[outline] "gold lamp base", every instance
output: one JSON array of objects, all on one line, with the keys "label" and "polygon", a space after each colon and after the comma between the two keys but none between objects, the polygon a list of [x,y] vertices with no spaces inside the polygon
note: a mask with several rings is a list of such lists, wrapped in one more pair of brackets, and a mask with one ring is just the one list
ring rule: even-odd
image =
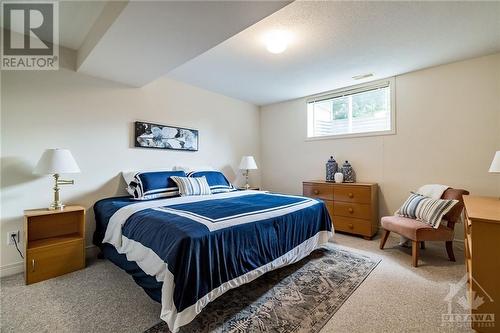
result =
[{"label": "gold lamp base", "polygon": [[63,210],[65,206],[65,205],[61,203],[63,202],[58,201],[60,202],[54,202],[50,205],[48,209],[51,210]]},{"label": "gold lamp base", "polygon": [[249,182],[249,171],[247,168],[245,172],[246,183],[244,187],[245,187],[245,190],[249,190],[250,187]]},{"label": "gold lamp base", "polygon": [[60,180],[59,178],[59,174],[55,174],[53,175],[54,179],[54,188],[53,186],[54,194],[54,200],[50,206],[47,208],[50,210],[63,210],[65,205],[60,201],[59,190],[60,190],[59,185],[63,185],[74,184],[74,180]]}]

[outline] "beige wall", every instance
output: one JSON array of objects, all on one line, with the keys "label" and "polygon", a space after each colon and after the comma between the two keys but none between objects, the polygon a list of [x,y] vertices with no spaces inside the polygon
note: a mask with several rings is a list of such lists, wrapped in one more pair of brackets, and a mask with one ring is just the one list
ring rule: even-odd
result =
[{"label": "beige wall", "polygon": [[[12,71],[2,72],[1,129],[1,222],[0,245],[2,274],[19,271],[21,260],[14,247],[6,245],[7,231],[22,230],[23,209],[45,207],[51,202],[51,177],[32,176],[32,170],[44,149],[52,147],[63,147],[71,150],[83,173],[65,176],[75,180],[76,185],[63,187],[61,194],[64,202],[80,204],[90,209],[94,202],[102,198],[125,193],[120,171],[131,170],[158,168],[169,168],[176,165],[209,165],[222,169],[231,180],[235,180],[239,161],[242,155],[253,154],[259,164],[259,112],[256,106],[197,88],[166,79],[160,79],[142,88],[133,88],[76,73],[72,70],[64,69],[58,71]],[[199,152],[182,152],[132,148],[132,125],[135,119],[199,129],[200,139]],[[87,245],[89,245],[94,227],[93,212],[89,209],[87,221]],[[253,181],[257,186],[259,182],[259,172],[253,172]],[[72,57],[65,60],[70,63],[75,62]]]},{"label": "beige wall", "polygon": [[[301,181],[324,177],[324,163],[332,153],[339,161],[350,159],[360,180],[380,183],[380,214],[388,214],[394,211],[412,190],[425,183],[442,183],[467,189],[478,195],[500,195],[500,175],[486,173],[494,151],[500,149],[500,53],[406,74],[396,77],[397,135],[330,140],[306,141],[306,118],[305,99],[300,99],[262,107],[259,115],[258,108],[253,105],[163,78],[143,88],[133,88],[76,73],[69,68],[55,72],[1,72],[1,220],[0,229],[1,273],[6,274],[21,271],[20,258],[14,248],[6,245],[6,231],[22,230],[22,213],[23,209],[47,206],[51,199],[51,178],[32,176],[32,169],[45,148],[62,147],[71,149],[82,170],[82,174],[70,175],[77,183],[62,189],[63,200],[90,208],[97,199],[124,193],[120,171],[125,170],[168,168],[177,165],[211,165],[221,169],[234,181],[239,160],[243,154],[254,154],[260,167],[263,188],[288,193],[301,193]],[[136,119],[200,129],[200,151],[193,153],[132,148],[132,124]],[[89,246],[94,226],[93,213],[89,208],[87,222],[87,237]],[[70,67],[74,65],[74,54],[62,60]],[[253,183],[260,185],[259,172],[254,172]]]},{"label": "beige wall", "polygon": [[[464,188],[477,195],[500,196],[500,175],[487,172],[495,151],[500,149],[500,54],[496,54],[418,71],[396,77],[396,114],[397,134],[393,135],[311,141],[306,141],[306,109],[305,98],[261,107],[261,131],[262,185],[267,189],[289,193],[302,193],[302,180],[324,179],[326,161],[331,154],[339,161],[349,160],[355,169],[359,181],[379,182],[380,214],[392,214],[413,190],[426,183],[440,183],[459,188]],[[462,236],[460,224],[457,238]]]}]

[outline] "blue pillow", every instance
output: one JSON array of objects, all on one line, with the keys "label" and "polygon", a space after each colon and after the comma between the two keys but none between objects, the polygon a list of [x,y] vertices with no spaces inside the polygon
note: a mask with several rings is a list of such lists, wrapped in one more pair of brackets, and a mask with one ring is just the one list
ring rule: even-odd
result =
[{"label": "blue pillow", "polygon": [[237,190],[227,179],[221,172],[217,171],[194,171],[189,173],[188,172],[188,177],[205,177],[210,187],[212,194],[231,192]]},{"label": "blue pillow", "polygon": [[185,177],[186,175],[184,171],[158,171],[156,172],[137,172],[129,184],[127,190],[136,200],[148,200],[153,199],[179,196],[179,189],[177,185],[170,177],[173,176]]}]

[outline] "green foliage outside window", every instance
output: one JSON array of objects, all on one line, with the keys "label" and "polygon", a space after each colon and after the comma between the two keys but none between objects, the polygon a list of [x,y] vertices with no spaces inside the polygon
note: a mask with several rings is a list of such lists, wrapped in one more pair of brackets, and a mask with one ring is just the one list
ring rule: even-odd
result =
[{"label": "green foliage outside window", "polygon": [[337,120],[348,119],[348,113],[349,109],[348,104],[348,98],[344,97],[340,97],[342,98],[336,98],[332,100],[333,120]]},{"label": "green foliage outside window", "polygon": [[374,117],[376,113],[381,112],[385,112],[387,109],[387,97],[385,91],[377,89],[378,90],[374,90],[352,95],[352,108],[353,118]]}]

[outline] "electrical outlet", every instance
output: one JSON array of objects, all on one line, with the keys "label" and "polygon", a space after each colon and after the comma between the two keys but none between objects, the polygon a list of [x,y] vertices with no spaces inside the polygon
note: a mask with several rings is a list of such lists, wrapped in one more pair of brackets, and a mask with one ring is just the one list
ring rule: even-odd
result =
[{"label": "electrical outlet", "polygon": [[17,243],[19,244],[20,242],[20,233],[19,231],[20,230],[16,231],[7,232],[7,245],[15,245],[13,238],[13,235],[15,238]]}]

